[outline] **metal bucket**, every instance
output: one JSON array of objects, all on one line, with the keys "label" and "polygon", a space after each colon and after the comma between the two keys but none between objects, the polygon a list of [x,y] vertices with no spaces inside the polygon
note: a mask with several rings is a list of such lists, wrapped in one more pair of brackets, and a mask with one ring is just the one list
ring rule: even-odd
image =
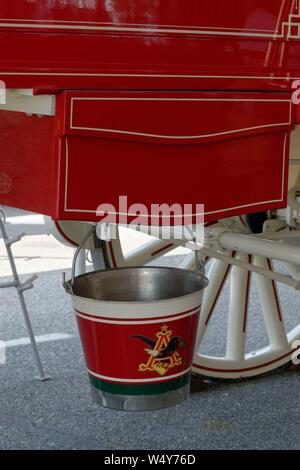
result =
[{"label": "metal bucket", "polygon": [[71,293],[90,380],[93,400],[102,406],[120,410],[137,411],[144,411],[164,408],[175,405],[183,401],[189,396],[190,384],[190,377],[203,292],[209,281],[201,274],[180,269],[156,267],[135,267],[93,272],[76,277],[64,284],[66,292]]}]

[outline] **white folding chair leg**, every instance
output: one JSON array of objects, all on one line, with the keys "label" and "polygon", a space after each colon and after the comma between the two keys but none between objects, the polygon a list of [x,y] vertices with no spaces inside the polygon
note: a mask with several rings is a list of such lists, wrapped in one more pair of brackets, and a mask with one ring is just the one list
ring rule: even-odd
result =
[{"label": "white folding chair leg", "polygon": [[13,254],[11,247],[13,243],[19,241],[21,237],[17,237],[14,239],[8,238],[5,226],[5,213],[0,209],[0,231],[5,245],[13,276],[13,281],[10,283],[6,283],[0,284],[0,288],[12,287],[16,288],[21,307],[33,352],[34,359],[39,373],[38,380],[44,381],[49,379],[50,377],[45,374],[35,338],[24,295],[24,291],[33,288],[33,282],[37,276],[33,276],[25,282],[21,282],[18,274]]}]

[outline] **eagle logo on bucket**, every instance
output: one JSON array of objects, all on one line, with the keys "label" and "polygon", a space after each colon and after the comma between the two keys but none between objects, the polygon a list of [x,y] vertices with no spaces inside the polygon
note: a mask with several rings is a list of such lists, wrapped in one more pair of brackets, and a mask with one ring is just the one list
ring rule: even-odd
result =
[{"label": "eagle logo on bucket", "polygon": [[139,365],[139,371],[143,372],[148,371],[154,371],[163,376],[171,369],[181,365],[182,363],[182,358],[178,351],[179,348],[188,346],[187,342],[180,336],[172,336],[172,330],[169,329],[167,325],[163,325],[160,331],[156,333],[156,339],[153,340],[145,336],[139,335],[132,336],[133,338],[140,339],[149,347],[144,350],[149,356],[148,361]]}]

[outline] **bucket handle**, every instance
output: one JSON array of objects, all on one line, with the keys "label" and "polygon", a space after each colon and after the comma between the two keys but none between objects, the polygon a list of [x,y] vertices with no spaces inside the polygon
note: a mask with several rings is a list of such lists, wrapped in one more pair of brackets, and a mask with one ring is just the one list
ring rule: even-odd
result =
[{"label": "bucket handle", "polygon": [[[72,265],[71,277],[71,281],[66,282],[66,273],[64,272],[62,273],[63,281],[63,286],[66,292],[73,295],[73,287],[75,279],[76,262],[79,254],[81,250],[87,241],[96,231],[97,226],[95,224],[85,236],[77,248],[74,255]],[[199,258],[199,254],[197,250],[195,252],[195,261],[196,271],[205,278],[205,268],[204,264],[200,262]]]},{"label": "bucket handle", "polygon": [[66,292],[72,294],[73,296],[73,287],[75,279],[75,274],[77,259],[80,252],[83,247],[87,241],[96,231],[97,226],[95,225],[94,225],[85,236],[80,243],[75,252],[72,263],[71,279],[71,283],[70,281],[66,282],[66,273],[64,272],[62,273],[63,279],[63,286]]}]

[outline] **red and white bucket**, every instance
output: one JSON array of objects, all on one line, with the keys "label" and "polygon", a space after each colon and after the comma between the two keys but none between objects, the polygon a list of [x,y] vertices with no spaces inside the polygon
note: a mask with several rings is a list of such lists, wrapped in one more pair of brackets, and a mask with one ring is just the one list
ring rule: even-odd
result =
[{"label": "red and white bucket", "polygon": [[156,267],[136,267],[94,272],[79,276],[64,284],[66,291],[71,294],[85,356],[94,401],[106,407],[117,409],[136,411],[143,411],[163,408],[180,403],[189,396],[190,377],[203,292],[208,282],[204,275],[180,269]]}]

